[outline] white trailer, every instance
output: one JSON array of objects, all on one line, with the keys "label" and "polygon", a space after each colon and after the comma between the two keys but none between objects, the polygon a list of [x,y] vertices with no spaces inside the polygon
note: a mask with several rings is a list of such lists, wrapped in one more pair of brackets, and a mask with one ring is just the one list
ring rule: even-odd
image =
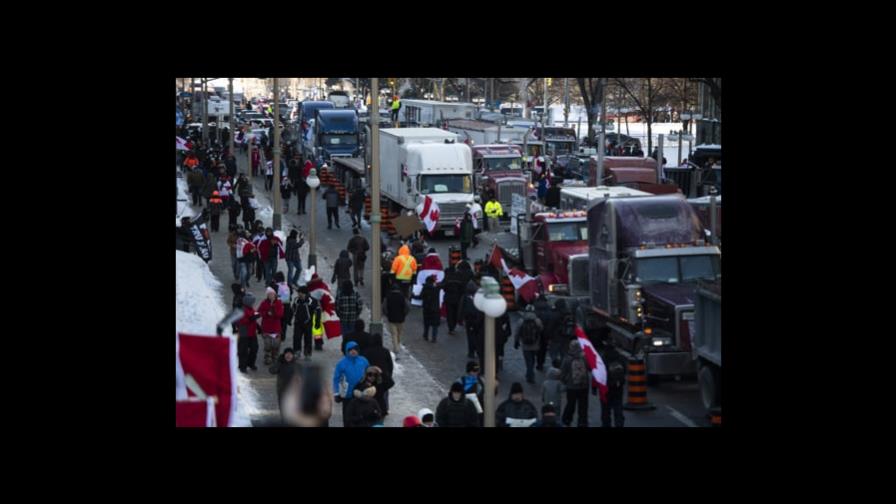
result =
[{"label": "white trailer", "polygon": [[489,122],[463,119],[448,120],[447,125],[448,131],[458,134],[460,142],[476,145],[481,145],[501,143],[523,143],[528,130],[527,128],[521,127],[498,125]]},{"label": "white trailer", "polygon": [[442,121],[452,119],[474,119],[478,108],[474,103],[446,102],[427,100],[406,99],[401,101],[401,108],[399,114],[399,119],[402,124],[418,127],[440,126]]},{"label": "white trailer", "polygon": [[431,128],[380,129],[380,151],[381,192],[393,205],[392,211],[414,210],[427,194],[440,206],[439,229],[452,234],[456,218],[463,215],[467,205],[473,203],[472,156],[469,146],[457,142],[457,135],[440,129]]}]

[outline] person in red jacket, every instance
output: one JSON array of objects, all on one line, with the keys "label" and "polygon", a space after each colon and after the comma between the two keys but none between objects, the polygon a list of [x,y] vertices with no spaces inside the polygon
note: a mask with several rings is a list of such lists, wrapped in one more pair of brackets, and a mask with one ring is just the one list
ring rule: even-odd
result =
[{"label": "person in red jacket", "polygon": [[238,352],[239,370],[245,374],[247,366],[254,371],[258,370],[255,364],[258,352],[257,329],[257,320],[260,316],[253,307],[255,300],[254,295],[250,292],[246,292],[243,297],[243,318],[236,323],[238,330]]},{"label": "person in red jacket", "polygon": [[270,226],[265,229],[265,237],[259,242],[258,249],[260,255],[260,259],[264,266],[264,275],[266,284],[270,284],[277,269],[279,258],[285,258],[285,250],[281,240],[273,234],[273,230]]},{"label": "person in red jacket", "polygon": [[283,304],[277,297],[276,291],[269,287],[266,290],[266,299],[258,306],[258,311],[261,315],[261,327],[264,339],[265,363],[268,366],[278,358],[282,333],[282,320],[284,313],[284,308]]}]

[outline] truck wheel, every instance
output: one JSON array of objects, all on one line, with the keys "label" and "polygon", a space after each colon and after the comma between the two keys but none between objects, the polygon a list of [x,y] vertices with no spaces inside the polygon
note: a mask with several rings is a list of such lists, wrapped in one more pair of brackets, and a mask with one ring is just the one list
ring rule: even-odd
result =
[{"label": "truck wheel", "polygon": [[698,373],[698,380],[700,385],[703,405],[708,410],[718,407],[720,403],[720,386],[718,369],[714,366],[701,363]]}]

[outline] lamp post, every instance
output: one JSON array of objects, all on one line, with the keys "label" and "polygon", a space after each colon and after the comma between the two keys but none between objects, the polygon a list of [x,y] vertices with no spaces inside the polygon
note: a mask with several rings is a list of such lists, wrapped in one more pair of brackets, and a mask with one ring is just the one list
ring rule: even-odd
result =
[{"label": "lamp post", "polygon": [[317,175],[317,170],[312,168],[309,173],[306,182],[311,190],[311,215],[310,219],[311,223],[311,228],[309,245],[308,264],[309,266],[316,266],[316,200],[315,193],[320,184],[320,180]]},{"label": "lamp post", "polygon": [[[370,136],[369,140],[371,161],[368,174],[370,187],[371,209],[370,221],[372,229],[371,243],[373,260],[371,265],[372,297],[372,306],[370,330],[371,334],[382,334],[381,307],[381,272],[382,268],[381,251],[381,225],[380,202],[379,119],[378,103],[377,107],[370,111]],[[371,78],[371,90],[372,96],[379,96],[379,78]]]},{"label": "lamp post", "polygon": [[272,222],[274,230],[281,230],[282,218],[282,204],[280,186],[280,178],[281,173],[280,160],[281,153],[280,144],[279,93],[279,79],[274,77],[273,86],[275,99],[274,104],[275,110],[273,116],[273,169],[274,175],[273,180],[274,187],[272,188],[273,194],[273,205],[274,205]]},{"label": "lamp post", "polygon": [[474,297],[474,306],[485,314],[485,378],[484,407],[484,427],[495,427],[495,406],[496,360],[495,329],[495,319],[501,317],[506,311],[506,302],[500,294],[498,281],[489,276],[484,276],[481,281],[481,287]]}]

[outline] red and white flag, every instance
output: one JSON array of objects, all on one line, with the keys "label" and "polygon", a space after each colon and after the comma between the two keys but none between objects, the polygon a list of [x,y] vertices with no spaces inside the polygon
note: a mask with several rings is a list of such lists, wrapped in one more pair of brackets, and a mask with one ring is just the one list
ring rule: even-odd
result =
[{"label": "red and white flag", "polygon": [[176,401],[176,427],[217,427],[216,421],[214,401],[211,397],[203,400],[194,397],[189,399]]},{"label": "red and white flag", "polygon": [[607,370],[602,359],[594,347],[581,328],[576,326],[575,332],[577,339],[581,346],[587,363],[592,373],[592,386],[597,386],[601,402],[606,402],[606,395],[608,390],[607,383]]},{"label": "red and white flag", "polygon": [[513,285],[514,289],[519,293],[520,298],[528,303],[533,300],[537,292],[537,284],[534,277],[517,268],[509,268],[506,264],[498,247],[494,246],[491,254],[490,263],[507,275]]},{"label": "red and white flag", "polygon": [[[196,335],[176,333],[176,402],[194,400],[198,394],[186,384],[193,381],[208,398],[214,397],[217,401],[214,406],[215,424],[222,427],[231,426],[236,417],[237,403],[237,385],[236,380],[237,372],[236,339],[231,337]],[[176,426],[182,426],[177,422],[181,419],[190,424],[194,423],[201,407],[190,405],[179,405],[180,413],[176,413]]]},{"label": "red and white flag", "polygon": [[335,300],[331,293],[326,283],[315,274],[307,286],[309,291],[309,295],[319,301],[321,308],[321,321],[328,339],[335,338],[341,336],[341,327],[340,320],[335,309]]},{"label": "red and white flag", "polygon": [[176,136],[176,150],[191,150],[192,146],[191,142],[188,141]]},{"label": "red and white flag", "polygon": [[426,227],[428,232],[431,233],[435,230],[438,224],[440,213],[439,206],[430,196],[426,196],[424,200],[417,208],[417,213]]}]

